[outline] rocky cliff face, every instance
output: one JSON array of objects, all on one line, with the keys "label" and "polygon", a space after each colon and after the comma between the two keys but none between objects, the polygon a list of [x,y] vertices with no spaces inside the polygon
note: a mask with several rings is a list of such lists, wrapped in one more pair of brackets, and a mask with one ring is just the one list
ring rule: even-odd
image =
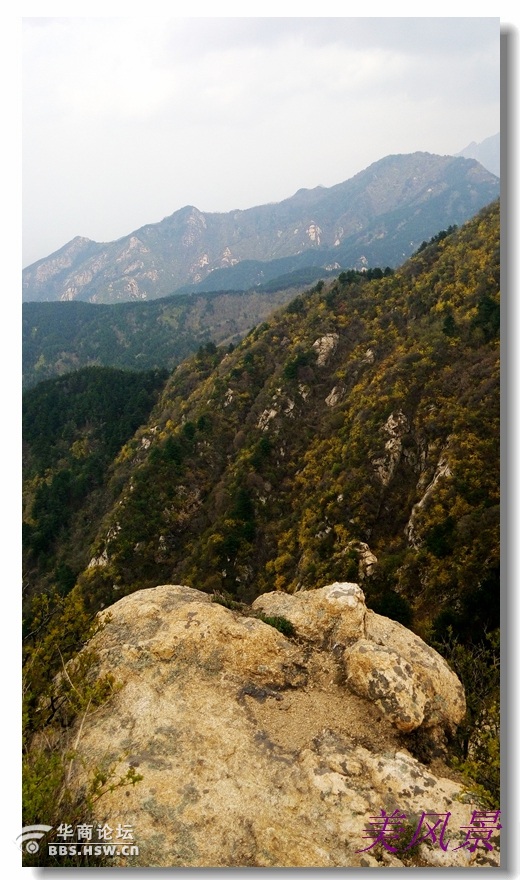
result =
[{"label": "rocky cliff face", "polygon": [[[74,735],[80,757],[74,763],[72,786],[80,792],[90,769],[121,759],[144,777],[134,788],[107,794],[95,804],[95,819],[110,826],[130,825],[140,853],[118,864],[163,867],[303,867],[468,866],[498,864],[497,850],[469,849],[463,829],[477,807],[438,757],[428,767],[412,756],[420,739],[441,756],[443,738],[464,713],[464,695],[459,681],[435,652],[402,626],[366,610],[363,593],[356,584],[340,583],[291,596],[274,593],[261,596],[246,615],[214,603],[208,595],[184,586],[162,586],[130,594],[103,613],[106,622],[91,644],[99,656],[99,673],[112,672],[119,687],[110,701],[83,718]],[[427,812],[449,820],[441,847],[434,834],[408,851],[396,845],[374,845],[374,823],[383,809],[389,815],[398,810],[409,830]],[[270,618],[282,615],[293,624],[290,638],[254,614]]]},{"label": "rocky cliff face", "polygon": [[423,241],[447,226],[463,223],[499,195],[499,180],[473,160],[419,153],[386,157],[351,179],[333,187],[302,190],[283,202],[222,214],[204,213],[189,205],[157,223],[147,225],[116,241],[102,244],[77,237],[59,251],[23,270],[23,296],[25,301],[82,300],[99,303],[152,299],[168,295],[183,285],[204,283],[204,290],[245,289],[309,265],[334,269],[380,265],[399,266]]}]

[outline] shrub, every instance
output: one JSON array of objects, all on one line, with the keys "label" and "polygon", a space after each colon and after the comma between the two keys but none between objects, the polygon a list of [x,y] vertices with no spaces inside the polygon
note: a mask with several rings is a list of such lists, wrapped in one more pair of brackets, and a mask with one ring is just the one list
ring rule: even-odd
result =
[{"label": "shrub", "polygon": [[243,607],[242,603],[235,600],[230,594],[226,592],[221,592],[219,591],[214,593],[211,597],[212,602],[219,604],[231,610],[242,611]]},{"label": "shrub", "polygon": [[294,626],[289,620],[282,616],[270,616],[266,615],[261,612],[259,612],[254,615],[263,622],[273,627],[279,631],[284,635],[288,637],[293,637],[296,633]]},{"label": "shrub", "polygon": [[498,809],[500,805],[500,718],[499,707],[500,683],[499,630],[492,631],[478,644],[462,645],[449,626],[445,638],[431,644],[444,657],[460,679],[465,689],[467,706],[466,714],[457,732],[454,744],[456,754],[452,762],[467,780],[469,790],[489,809]]}]

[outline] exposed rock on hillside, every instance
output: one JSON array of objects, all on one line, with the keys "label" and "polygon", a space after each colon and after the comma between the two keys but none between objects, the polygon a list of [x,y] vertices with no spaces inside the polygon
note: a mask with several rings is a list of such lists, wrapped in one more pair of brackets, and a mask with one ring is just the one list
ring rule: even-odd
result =
[{"label": "exposed rock on hillside", "polygon": [[377,475],[383,485],[388,486],[395,472],[400,461],[402,450],[402,439],[410,430],[410,426],[406,415],[401,412],[396,413],[391,413],[380,432],[389,438],[385,441],[385,452],[383,457],[373,461],[373,465]]},{"label": "exposed rock on hillside", "polygon": [[[162,586],[133,593],[111,607],[104,627],[92,642],[99,655],[99,670],[112,672],[120,686],[110,701],[84,720],[78,748],[90,768],[122,757],[144,777],[133,789],[111,793],[95,804],[95,819],[115,828],[118,823],[132,826],[140,854],[123,863],[162,867],[295,867],[398,866],[409,863],[410,855],[373,845],[371,818],[397,809],[416,825],[424,811],[449,817],[448,848],[422,843],[414,865],[470,866],[497,858],[495,851],[468,851],[462,827],[470,822],[474,806],[438,759],[434,773],[411,756],[400,711],[390,710],[398,680],[408,683],[408,701],[415,706],[414,725],[448,727],[458,721],[465,708],[460,684],[441,659],[412,633],[386,619],[367,611],[362,591],[354,584],[336,584],[322,589],[293,596],[273,594],[260,597],[250,613],[282,614],[293,622],[297,635],[290,639],[264,621],[215,604],[208,595],[184,586]],[[394,661],[392,678],[377,674],[374,662],[384,653]],[[78,789],[86,780],[78,760],[72,784]],[[404,704],[403,689],[396,699]]]}]

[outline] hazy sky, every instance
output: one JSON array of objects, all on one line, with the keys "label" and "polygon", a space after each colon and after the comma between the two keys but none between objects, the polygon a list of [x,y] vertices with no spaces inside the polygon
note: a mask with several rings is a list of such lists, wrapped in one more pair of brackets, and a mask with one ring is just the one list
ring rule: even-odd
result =
[{"label": "hazy sky", "polygon": [[454,154],[473,141],[480,141],[499,132],[499,18],[163,18],[134,16],[126,18],[25,18],[23,22],[23,258],[24,266],[50,254],[79,234],[101,242],[116,239],[145,224],[156,222],[189,203],[204,211],[227,211],[285,199],[301,187],[330,186],[349,178],[386,154],[419,151]]}]

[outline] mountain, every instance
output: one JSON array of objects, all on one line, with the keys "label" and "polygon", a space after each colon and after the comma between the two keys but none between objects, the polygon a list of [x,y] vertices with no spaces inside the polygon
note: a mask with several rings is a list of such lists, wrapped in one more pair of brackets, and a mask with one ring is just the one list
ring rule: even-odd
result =
[{"label": "mountain", "polygon": [[455,592],[461,609],[496,571],[498,396],[497,392],[499,259],[498,204],[467,226],[423,250],[396,274],[374,281],[348,277],[296,299],[277,317],[257,327],[232,354],[221,351],[186,362],[175,370],[152,417],[121,452],[115,467],[117,490],[112,511],[100,527],[86,578],[91,594],[106,602],[108,597],[170,579],[211,590],[218,589],[248,600],[272,588],[292,591],[356,575],[366,547],[378,558],[380,573],[389,567],[393,584],[422,617],[430,617],[433,595],[437,614],[452,611]]},{"label": "mountain", "polygon": [[[410,735],[405,749],[427,764],[439,748],[456,758],[460,781],[469,780],[484,809],[499,809],[498,629],[500,614],[500,342],[500,207],[494,201],[461,227],[434,236],[395,272],[371,277],[352,271],[313,286],[255,328],[234,350],[207,344],[165,378],[164,374],[136,375],[93,368],[36,385],[24,394],[24,687],[27,727],[37,751],[28,751],[27,819],[46,822],[39,798],[71,779],[70,761],[60,778],[56,761],[85,735],[86,757],[95,736],[103,756],[115,727],[121,748],[139,749],[126,777],[100,766],[88,798],[112,780],[134,786],[137,763],[169,771],[179,746],[174,717],[151,736],[128,713],[125,703],[165,691],[185,709],[193,697],[205,721],[218,716],[234,685],[237,668],[223,661],[220,644],[230,663],[249,662],[242,698],[259,710],[279,693],[271,686],[269,657],[260,669],[248,637],[268,639],[257,618],[284,633],[278,657],[301,651],[293,671],[298,675],[315,662],[305,639],[315,640],[330,688],[320,704],[333,721],[331,688],[344,686],[345,676],[366,670],[365,689],[388,712],[397,712],[397,679],[420,661],[396,660],[383,625],[371,645],[367,626],[358,645],[345,630],[338,641],[331,621],[330,642],[311,632],[308,594],[335,584],[361,585],[368,612],[391,619],[394,635],[406,628],[441,652],[466,688],[467,711],[451,741]],[[153,802],[145,780],[143,796],[136,794],[135,809],[147,812],[147,833],[158,834],[171,813],[160,798]],[[155,605],[151,592],[170,583],[190,603],[196,590],[231,613],[180,606],[175,596]],[[403,683],[414,712],[440,712],[446,701]],[[285,725],[265,713],[259,728],[261,748],[279,755],[272,736]],[[305,694],[293,729],[305,726]],[[201,689],[210,678],[208,701],[200,702]],[[172,632],[163,641],[166,607]],[[106,631],[96,613],[108,608]],[[131,671],[134,684],[117,698]],[[98,680],[93,671],[100,662],[105,670]],[[279,682],[291,696],[294,682]],[[322,762],[313,777],[324,782]],[[209,622],[222,622],[221,637]],[[140,675],[146,675],[146,690],[139,690]],[[295,762],[284,754],[286,772]],[[340,602],[354,613],[355,601]],[[101,628],[101,642],[90,641]]]},{"label": "mountain", "polygon": [[[389,582],[421,622],[445,613],[455,615],[461,626],[477,594],[494,617],[492,597],[497,586],[498,446],[499,207],[497,202],[460,229],[425,246],[397,272],[372,281],[352,271],[326,286],[323,282],[254,329],[234,351],[209,345],[174,370],[149,419],[119,452],[106,475],[105,518],[89,526],[93,547],[82,545],[84,579],[91,602],[105,603],[131,590],[171,580],[223,591],[248,601],[268,589],[296,590],[354,576],[366,568],[379,574],[371,582],[383,595]],[[86,449],[97,448],[90,435],[96,421],[84,406],[85,424],[65,408],[74,405],[74,396],[64,394],[48,415],[53,424],[64,406],[59,455],[27,472],[28,578],[43,545],[32,545],[59,469],[80,465]],[[44,444],[46,429],[29,415],[26,442],[28,460],[35,461],[34,443]],[[43,412],[48,383],[41,383],[30,391],[33,413]],[[58,543],[45,552],[48,572],[67,559]],[[73,529],[75,516],[66,514],[66,495],[61,501],[61,516]]]},{"label": "mountain", "polygon": [[309,266],[338,270],[377,265],[395,267],[438,230],[464,222],[499,195],[499,181],[474,160],[421,153],[388,156],[346,181],[330,188],[303,189],[282,202],[228,213],[204,213],[192,206],[185,207],[155,224],[147,225],[113,243],[101,244],[78,237],[47,258],[23,270],[23,297],[25,301],[83,300],[99,304],[164,297],[187,285],[197,285],[199,290],[246,289]]},{"label": "mountain", "polygon": [[495,135],[490,137],[479,143],[472,142],[456,155],[478,161],[481,165],[493,174],[500,178],[500,132]]}]

